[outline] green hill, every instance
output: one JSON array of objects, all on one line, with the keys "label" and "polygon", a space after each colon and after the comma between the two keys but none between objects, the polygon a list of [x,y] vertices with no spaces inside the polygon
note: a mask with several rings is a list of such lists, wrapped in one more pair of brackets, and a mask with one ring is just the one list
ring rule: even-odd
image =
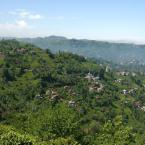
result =
[{"label": "green hill", "polygon": [[0,43],[0,144],[5,145],[15,145],[19,144],[38,145],[103,145],[145,145],[145,128],[144,124],[145,116],[145,75],[139,73],[117,72],[114,70],[110,70],[106,65],[100,65],[100,63],[83,57],[78,55],[66,52],[59,52],[54,54],[48,49],[45,50],[33,45],[13,40],[2,40]]}]

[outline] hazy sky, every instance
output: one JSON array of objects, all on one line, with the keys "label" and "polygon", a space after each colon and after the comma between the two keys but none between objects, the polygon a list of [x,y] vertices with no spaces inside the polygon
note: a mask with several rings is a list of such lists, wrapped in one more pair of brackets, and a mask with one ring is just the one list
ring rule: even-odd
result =
[{"label": "hazy sky", "polygon": [[0,36],[9,36],[28,37],[32,37],[54,35],[60,35],[69,37],[82,38],[97,39],[120,40],[130,40],[145,41],[145,0],[5,0],[1,0],[0,7]]}]

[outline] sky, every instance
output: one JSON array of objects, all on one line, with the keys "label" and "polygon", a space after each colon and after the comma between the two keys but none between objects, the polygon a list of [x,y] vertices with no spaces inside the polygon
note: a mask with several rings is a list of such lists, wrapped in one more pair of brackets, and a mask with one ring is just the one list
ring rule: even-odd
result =
[{"label": "sky", "polygon": [[12,37],[43,37],[52,35],[65,36],[69,38],[88,39],[99,40],[132,41],[145,42],[145,0],[4,0],[0,0],[0,36],[5,37],[7,36]]}]

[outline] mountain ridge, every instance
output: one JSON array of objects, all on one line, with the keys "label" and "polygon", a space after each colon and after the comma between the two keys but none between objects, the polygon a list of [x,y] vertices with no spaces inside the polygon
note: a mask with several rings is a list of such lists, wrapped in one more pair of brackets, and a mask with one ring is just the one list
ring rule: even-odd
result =
[{"label": "mountain ridge", "polygon": [[128,44],[141,45],[145,45],[145,42],[143,41],[133,40],[129,39],[131,40],[126,39],[128,40],[122,39],[118,40],[110,39],[111,40],[107,39],[94,39],[84,38],[70,37],[58,35],[50,35],[46,36],[42,36],[28,37],[14,37],[4,36],[0,36],[0,39],[32,39],[43,38],[41,39],[46,38],[59,38],[71,40],[71,39],[82,40],[94,41],[99,42],[104,42],[113,43]]},{"label": "mountain ridge", "polygon": [[141,44],[140,45],[132,43],[127,43],[100,41],[84,39],[69,39],[65,37],[55,36],[50,36],[48,37],[27,38],[21,38],[17,40],[31,43],[44,49],[45,49],[49,48],[52,52],[56,53],[60,51],[75,53],[86,57],[98,59],[103,59],[107,61],[111,61],[120,64],[124,64],[124,65],[128,64],[137,63],[141,65],[144,65],[145,63],[145,45]]}]

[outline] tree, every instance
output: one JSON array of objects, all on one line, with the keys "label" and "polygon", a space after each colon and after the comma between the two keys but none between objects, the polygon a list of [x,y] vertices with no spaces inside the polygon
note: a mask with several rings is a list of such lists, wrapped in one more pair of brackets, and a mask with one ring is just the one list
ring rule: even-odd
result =
[{"label": "tree", "polygon": [[39,141],[36,141],[36,138],[26,134],[22,134],[17,131],[13,128],[8,126],[2,125],[0,125],[0,144],[5,145],[25,145],[23,144],[28,145],[32,145],[37,144],[35,143]]},{"label": "tree", "polygon": [[124,125],[122,121],[122,116],[118,116],[114,119],[113,123],[110,121],[109,121],[106,123],[104,125],[101,132],[99,134],[98,133],[95,141],[95,145],[131,145],[136,143],[135,141],[136,137],[136,134],[134,133],[132,128]]}]

